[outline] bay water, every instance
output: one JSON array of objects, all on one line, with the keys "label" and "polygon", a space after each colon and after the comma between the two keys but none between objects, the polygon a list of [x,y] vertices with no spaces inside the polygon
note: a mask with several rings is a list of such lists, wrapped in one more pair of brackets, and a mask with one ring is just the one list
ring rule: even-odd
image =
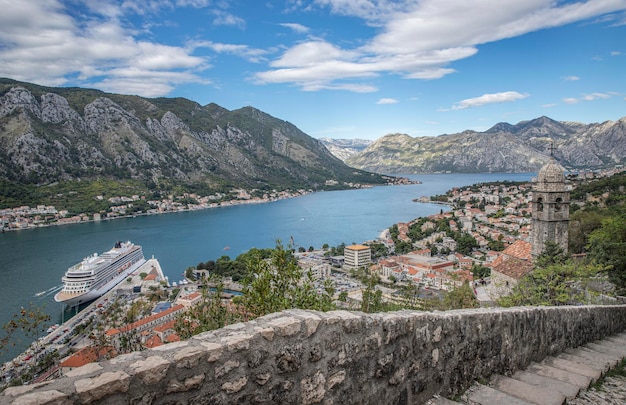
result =
[{"label": "bay water", "polygon": [[[53,296],[62,287],[61,278],[68,267],[80,261],[86,256],[108,250],[119,240],[129,240],[142,246],[146,258],[154,257],[159,260],[164,273],[171,282],[180,280],[186,268],[208,260],[214,260],[224,255],[234,258],[253,247],[262,248],[274,247],[278,238],[286,245],[292,237],[296,246],[320,248],[325,243],[332,245],[359,243],[377,238],[380,232],[394,224],[437,213],[444,207],[434,204],[413,202],[416,198],[444,193],[451,188],[478,183],[508,180],[529,181],[533,173],[503,174],[438,174],[405,176],[423,183],[414,185],[384,186],[363,189],[313,193],[300,197],[267,203],[214,208],[202,210],[135,217],[7,232],[0,234],[0,325],[4,324],[23,307],[31,304],[42,308],[53,317],[51,323],[61,322],[62,305],[54,302]],[[30,341],[22,340],[6,352],[0,354],[0,361],[9,360],[29,345]]]}]

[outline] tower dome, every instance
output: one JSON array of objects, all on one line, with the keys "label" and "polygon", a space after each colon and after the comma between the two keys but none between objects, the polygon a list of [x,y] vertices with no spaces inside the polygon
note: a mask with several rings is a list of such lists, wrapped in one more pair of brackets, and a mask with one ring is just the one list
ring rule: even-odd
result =
[{"label": "tower dome", "polygon": [[539,171],[537,176],[536,187],[537,191],[555,191],[564,187],[565,179],[564,173],[564,169],[552,158],[551,161],[542,167]]}]

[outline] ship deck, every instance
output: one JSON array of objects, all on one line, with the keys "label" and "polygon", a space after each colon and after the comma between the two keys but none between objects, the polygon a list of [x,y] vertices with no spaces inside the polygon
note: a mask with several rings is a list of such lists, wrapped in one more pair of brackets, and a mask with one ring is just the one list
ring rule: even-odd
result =
[{"label": "ship deck", "polygon": [[69,292],[60,291],[55,295],[54,299],[58,302],[62,302],[75,298],[79,297],[86,294],[85,292],[81,293],[67,293]]}]

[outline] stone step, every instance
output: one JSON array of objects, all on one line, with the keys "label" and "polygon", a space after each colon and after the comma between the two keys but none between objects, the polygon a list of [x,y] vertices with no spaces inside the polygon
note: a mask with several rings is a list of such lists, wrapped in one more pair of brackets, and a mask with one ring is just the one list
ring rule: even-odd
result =
[{"label": "stone step", "polygon": [[626,343],[626,333],[621,333],[623,334],[618,334],[607,337],[605,339],[611,340],[615,340],[623,342],[625,345]]},{"label": "stone step", "polygon": [[540,363],[542,364],[561,369],[565,371],[571,372],[590,377],[593,382],[597,380],[601,376],[602,372],[599,370],[590,367],[584,364],[549,356]]},{"label": "stone step", "polygon": [[595,370],[599,371],[601,375],[608,371],[610,367],[609,363],[599,358],[591,359],[584,357],[578,356],[564,352],[555,357],[576,363],[586,365]]},{"label": "stone step", "polygon": [[579,386],[563,381],[548,377],[525,371],[518,371],[511,377],[528,384],[555,392],[559,392],[569,400],[575,398],[578,394],[581,388]]},{"label": "stone step", "polygon": [[616,354],[620,354],[625,357],[626,357],[626,346],[622,343],[615,342],[608,340],[603,340],[601,341],[597,341],[592,343],[592,344],[604,347],[612,352],[615,352]]},{"label": "stone step", "polygon": [[[546,405],[563,405],[577,396],[581,390],[585,390],[603,374],[626,358],[626,332],[615,335],[575,348],[567,349],[555,357],[548,357],[540,363],[532,363],[526,370],[518,371],[511,377],[500,375],[494,376],[489,386],[475,382],[462,396],[463,404],[474,405],[527,405],[531,404]],[[462,404],[439,396],[435,396],[427,402],[427,405],[456,405]]]},{"label": "stone step", "polygon": [[425,405],[460,405],[460,403],[458,402],[453,401],[440,396],[434,396],[434,397],[427,401]]},{"label": "stone step", "polygon": [[490,387],[476,383],[466,393],[466,403],[470,405],[534,405],[534,404]]},{"label": "stone step", "polygon": [[528,367],[526,371],[543,376],[551,378],[571,384],[583,389],[587,389],[592,382],[592,378],[590,377],[556,368],[543,364],[533,363]]},{"label": "stone step", "polygon": [[599,342],[595,342],[593,343],[589,343],[584,346],[588,348],[590,348],[589,349],[617,357],[617,358],[622,359],[626,357],[626,355],[620,350],[610,346],[604,345],[599,344]]},{"label": "stone step", "polygon": [[567,349],[563,352],[592,360],[595,359],[601,359],[609,365],[609,367],[614,367],[620,360],[619,356],[613,355],[592,350],[592,349],[583,346],[573,349]]},{"label": "stone step", "polygon": [[540,387],[536,385],[532,385],[522,381],[501,375],[496,375],[492,380],[490,384],[491,387],[497,390],[529,402],[540,405],[563,405],[566,400],[565,396],[559,392]]}]

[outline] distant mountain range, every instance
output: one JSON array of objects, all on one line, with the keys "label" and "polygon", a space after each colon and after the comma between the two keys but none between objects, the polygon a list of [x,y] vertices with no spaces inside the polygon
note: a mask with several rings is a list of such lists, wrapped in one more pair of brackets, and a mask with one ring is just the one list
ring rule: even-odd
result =
[{"label": "distant mountain range", "polygon": [[549,161],[551,145],[554,145],[554,157],[564,168],[572,170],[602,168],[626,163],[626,117],[614,122],[588,124],[556,121],[544,116],[539,118],[512,125],[508,123],[498,123],[485,132],[466,131],[455,134],[446,134],[434,137],[411,137],[405,134],[391,134],[378,139],[361,152],[353,154],[345,160],[348,165],[361,169],[381,173],[425,173],[448,172],[533,172]]},{"label": "distant mountain range", "polygon": [[190,183],[198,182],[218,187],[226,185],[250,188],[323,188],[329,184],[342,186],[348,183],[386,183],[383,176],[351,168],[330,153],[321,142],[307,135],[289,122],[275,118],[253,107],[246,107],[231,111],[212,103],[204,106],[183,98],[148,98],[106,93],[93,89],[44,87],[0,78],[0,179],[17,183],[46,184],[63,180],[82,180],[103,177],[115,179],[134,179],[157,183],[165,178]]},{"label": "distant mountain range", "polygon": [[320,140],[333,155],[344,161],[348,159],[352,156],[366,149],[373,141],[362,139],[342,139],[320,138]]},{"label": "distant mountain range", "polygon": [[0,78],[0,179],[16,183],[45,184],[66,180],[87,180],[99,178],[132,179],[156,183],[166,178],[185,183],[201,183],[212,187],[279,188],[326,188],[330,185],[342,187],[351,183],[381,184],[391,179],[373,173],[496,172],[523,172],[536,171],[549,160],[552,143],[555,157],[567,169],[591,169],[623,164],[626,159],[626,118],[597,124],[561,122],[544,117],[516,124],[498,123],[485,132],[466,131],[456,134],[413,138],[405,134],[389,134],[377,140],[313,139],[289,122],[275,118],[253,107],[230,111],[213,103],[204,106],[183,98],[148,98],[106,93],[91,89],[46,87]]}]

